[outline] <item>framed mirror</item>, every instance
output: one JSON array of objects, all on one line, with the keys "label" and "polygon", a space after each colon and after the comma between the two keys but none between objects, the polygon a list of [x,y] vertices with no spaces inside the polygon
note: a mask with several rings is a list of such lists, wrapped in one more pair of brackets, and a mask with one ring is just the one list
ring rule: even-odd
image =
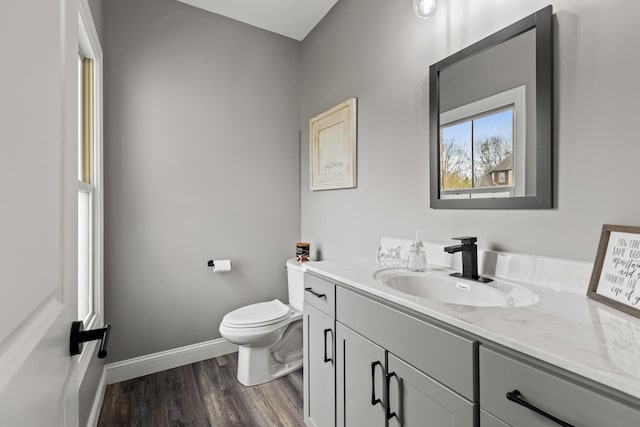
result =
[{"label": "framed mirror", "polygon": [[549,6],[453,54],[430,67],[430,193],[431,208],[442,209],[540,209],[553,207],[552,123],[553,89],[553,52],[552,7]]}]

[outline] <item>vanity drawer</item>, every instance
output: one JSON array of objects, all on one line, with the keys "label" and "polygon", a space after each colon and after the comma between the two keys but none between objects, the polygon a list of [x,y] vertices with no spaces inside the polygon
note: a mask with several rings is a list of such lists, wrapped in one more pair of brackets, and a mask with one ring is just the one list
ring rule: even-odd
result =
[{"label": "vanity drawer", "polygon": [[571,425],[583,427],[600,427],[605,426],[628,427],[640,425],[640,409],[627,406],[607,395],[601,394],[594,390],[548,372],[542,368],[481,346],[480,351],[480,385],[481,407],[508,425],[522,427],[557,426],[558,424],[528,408],[507,399],[506,394],[518,389],[521,398],[538,408]]},{"label": "vanity drawer", "polygon": [[335,285],[331,282],[309,273],[305,273],[304,280],[304,286],[305,290],[304,295],[304,301],[312,305],[332,317],[335,317]]},{"label": "vanity drawer", "polygon": [[338,286],[336,290],[336,319],[381,346],[421,371],[445,385],[471,401],[477,401],[476,387],[477,343],[413,317],[409,315]]}]

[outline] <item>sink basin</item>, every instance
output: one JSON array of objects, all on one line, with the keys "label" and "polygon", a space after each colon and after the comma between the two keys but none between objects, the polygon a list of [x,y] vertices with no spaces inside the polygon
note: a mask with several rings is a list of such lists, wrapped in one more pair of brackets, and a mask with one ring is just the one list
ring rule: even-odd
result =
[{"label": "sink basin", "polygon": [[374,279],[388,287],[416,297],[452,304],[480,307],[518,307],[531,305],[538,301],[538,297],[534,292],[519,286],[500,280],[484,283],[449,276],[448,272],[443,271],[411,272],[405,268],[399,269],[383,269],[374,274]]}]

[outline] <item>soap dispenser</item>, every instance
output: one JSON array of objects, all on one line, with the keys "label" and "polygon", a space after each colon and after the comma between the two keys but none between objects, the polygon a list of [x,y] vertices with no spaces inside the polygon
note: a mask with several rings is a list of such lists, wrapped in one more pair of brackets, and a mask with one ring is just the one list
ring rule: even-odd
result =
[{"label": "soap dispenser", "polygon": [[423,272],[427,270],[427,260],[426,256],[424,243],[419,239],[419,233],[423,230],[416,230],[415,239],[411,244],[409,254],[407,260],[407,269],[410,271],[419,272]]}]

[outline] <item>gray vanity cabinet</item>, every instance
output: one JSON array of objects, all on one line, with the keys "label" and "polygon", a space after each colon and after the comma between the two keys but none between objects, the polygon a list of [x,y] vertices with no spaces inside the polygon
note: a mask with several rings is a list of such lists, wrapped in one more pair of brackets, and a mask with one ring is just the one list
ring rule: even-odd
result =
[{"label": "gray vanity cabinet", "polygon": [[336,399],[337,427],[386,427],[436,426],[441,427],[469,427],[474,426],[475,405],[371,341],[337,321],[336,326]]},{"label": "gray vanity cabinet", "polygon": [[385,350],[342,324],[336,323],[336,370],[337,374],[336,393],[337,427],[355,426],[385,427],[385,405],[384,390],[385,368]]},{"label": "gray vanity cabinet", "polygon": [[[482,345],[480,349],[479,363],[480,367],[481,427],[549,427],[561,425],[569,425],[579,427],[640,427],[640,409],[636,402],[623,402],[623,397],[613,395],[596,384],[588,384],[577,378],[570,378],[559,372],[555,372],[551,366],[532,360],[524,360],[521,356]],[[524,402],[549,415],[543,415],[517,402]],[[553,421],[550,417],[555,417],[558,421]],[[508,393],[511,397],[514,401],[507,398]],[[517,390],[516,396],[512,393]]]},{"label": "gray vanity cabinet", "polygon": [[[479,338],[386,301],[307,273],[305,277],[304,334],[305,363],[304,368],[304,418],[306,426],[373,427],[548,427],[562,425],[581,427],[640,427],[640,404],[638,400],[548,364],[490,342],[481,343]],[[552,417],[541,415],[541,410]]]},{"label": "gray vanity cabinet", "polygon": [[388,358],[388,401],[390,417],[388,427],[436,426],[441,427],[470,427],[475,425],[475,405],[458,395],[448,388],[389,353]]},{"label": "gray vanity cabinet", "polygon": [[336,422],[335,413],[335,365],[336,361],[335,330],[335,284],[310,274],[305,274],[305,285],[303,315],[304,334],[303,339],[304,365],[304,422],[309,427],[334,427]]},{"label": "gray vanity cabinet", "polygon": [[[338,286],[336,290],[337,370],[337,427],[381,426],[400,427],[428,426],[447,427],[472,427],[477,425],[478,405],[452,389],[455,386],[472,397],[474,393],[474,356],[478,350],[474,342],[385,306],[371,299]],[[450,381],[445,384],[434,376]]]},{"label": "gray vanity cabinet", "polygon": [[310,427],[333,427],[335,423],[335,370],[334,343],[335,323],[334,318],[321,311],[312,305],[305,301],[303,314],[304,334],[303,344],[304,350],[304,423]]}]

